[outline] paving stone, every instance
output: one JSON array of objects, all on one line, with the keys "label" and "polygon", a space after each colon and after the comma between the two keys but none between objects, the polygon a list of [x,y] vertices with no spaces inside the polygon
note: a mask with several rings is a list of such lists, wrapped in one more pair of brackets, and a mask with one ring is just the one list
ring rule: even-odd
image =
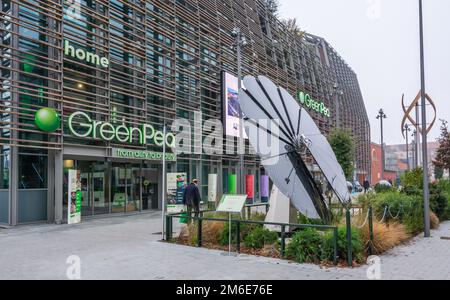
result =
[{"label": "paving stone", "polygon": [[[91,220],[76,226],[62,225],[23,226],[0,231],[0,248],[2,252],[0,259],[0,279],[67,279],[66,273],[68,268],[67,258],[73,254],[81,259],[81,279],[197,279],[202,280],[223,279],[325,279],[367,279],[366,273],[368,266],[351,269],[341,268],[322,268],[318,266],[306,264],[302,265],[282,260],[242,255],[235,257],[223,256],[221,251],[175,245],[160,242],[161,235],[152,234],[161,231],[160,212],[150,214],[126,217]],[[450,241],[442,240],[441,236],[450,235],[450,223],[446,222],[433,232],[432,238],[417,237],[413,242],[390,251],[381,257],[381,279],[450,279]],[[179,230],[179,225],[175,224],[175,230]]]}]

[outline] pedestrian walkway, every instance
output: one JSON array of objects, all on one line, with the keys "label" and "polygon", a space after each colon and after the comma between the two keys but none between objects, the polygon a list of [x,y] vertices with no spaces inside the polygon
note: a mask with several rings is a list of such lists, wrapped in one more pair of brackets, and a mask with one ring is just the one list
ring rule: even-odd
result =
[{"label": "pedestrian walkway", "polygon": [[[367,266],[353,269],[323,268],[313,265],[300,265],[282,260],[242,255],[235,257],[224,256],[218,251],[181,246],[159,242],[161,238],[161,214],[156,212],[151,214],[88,221],[82,224],[73,226],[63,225],[59,226],[53,225],[31,226],[19,227],[8,230],[0,230],[0,248],[2,252],[0,259],[0,279],[67,279],[66,273],[69,266],[67,259],[71,256],[80,257],[81,279],[222,279],[325,279],[366,279]],[[440,237],[450,237],[450,223],[444,223],[433,235],[431,239],[418,238],[409,244],[398,248],[381,257],[381,279],[450,279],[450,241]]]}]

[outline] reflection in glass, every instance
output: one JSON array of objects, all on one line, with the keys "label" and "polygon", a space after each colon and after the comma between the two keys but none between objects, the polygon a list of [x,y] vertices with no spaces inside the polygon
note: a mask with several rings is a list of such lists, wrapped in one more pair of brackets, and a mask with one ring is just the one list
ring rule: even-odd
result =
[{"label": "reflection in glass", "polygon": [[129,184],[127,185],[128,191],[127,213],[128,212],[140,211],[140,195],[141,191],[140,187],[141,173],[140,167],[141,166],[138,165],[134,166],[130,166],[132,167],[127,169],[127,176],[129,173],[129,181],[128,179]]},{"label": "reflection in glass", "polygon": [[113,164],[112,170],[111,185],[111,196],[112,206],[111,211],[114,213],[118,213],[125,212],[126,202],[127,197],[126,192],[126,169],[125,165],[121,164]]},{"label": "reflection in glass", "polygon": [[19,155],[19,181],[18,183],[19,189],[42,189],[47,188],[47,155],[30,155]]}]

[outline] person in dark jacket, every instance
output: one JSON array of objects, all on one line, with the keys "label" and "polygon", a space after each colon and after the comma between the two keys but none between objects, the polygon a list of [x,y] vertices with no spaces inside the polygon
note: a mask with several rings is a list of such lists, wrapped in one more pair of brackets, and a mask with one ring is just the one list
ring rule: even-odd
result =
[{"label": "person in dark jacket", "polygon": [[367,193],[368,193],[370,186],[370,184],[367,178],[366,178],[363,184],[364,192]]},{"label": "person in dark jacket", "polygon": [[188,214],[188,216],[192,216],[192,212],[194,209],[195,217],[196,219],[199,215],[199,211],[201,199],[200,192],[198,186],[198,180],[194,179],[191,184],[189,184],[186,188],[184,192],[183,199],[183,204],[187,206]]}]

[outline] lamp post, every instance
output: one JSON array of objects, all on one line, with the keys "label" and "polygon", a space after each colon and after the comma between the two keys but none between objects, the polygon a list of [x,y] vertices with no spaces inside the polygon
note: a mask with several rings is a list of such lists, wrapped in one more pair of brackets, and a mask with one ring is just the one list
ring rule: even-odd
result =
[{"label": "lamp post", "polygon": [[[165,222],[165,218],[166,210],[165,212],[166,198],[166,187],[165,189],[166,181],[166,144],[164,141],[163,145],[163,149],[162,168],[162,196],[161,200],[162,218],[162,240],[166,239],[165,238],[165,226],[166,226]],[[164,124],[163,131],[163,136],[166,137],[166,133],[167,127],[166,129],[166,124]]]},{"label": "lamp post", "polygon": [[[242,33],[240,27],[236,27],[232,30],[231,35],[236,39],[233,46],[236,51],[237,59],[238,93],[241,89],[242,85],[242,48],[248,46],[249,42],[246,37]],[[245,155],[243,122],[243,115],[242,110],[239,106],[239,118],[240,116],[239,125],[239,144],[238,151],[240,164],[239,173],[239,189],[238,193],[245,194],[244,171],[244,157]]]},{"label": "lamp post", "polygon": [[382,167],[381,174],[381,179],[384,180],[385,162],[385,154],[384,139],[384,135],[383,120],[387,118],[386,114],[384,112],[382,108],[381,110],[380,108],[379,113],[376,118],[380,120],[381,130],[381,156],[382,164],[381,169]]},{"label": "lamp post", "polygon": [[413,158],[413,167],[415,170],[418,166],[417,153],[417,131],[418,130],[414,129],[412,135],[413,140],[412,144]]},{"label": "lamp post", "polygon": [[422,0],[419,0],[419,20],[420,42],[420,54],[421,76],[421,110],[422,120],[421,124],[422,128],[422,146],[423,176],[423,190],[424,212],[424,229],[425,237],[431,237],[430,228],[430,222],[429,185],[429,180],[427,138],[427,129],[426,100],[425,77],[425,70],[424,47],[424,41],[423,18],[423,9]]},{"label": "lamp post", "polygon": [[409,133],[411,130],[411,128],[409,124],[405,124],[404,129],[406,140],[406,152],[407,166],[408,172],[411,168],[410,167],[409,150]]}]

